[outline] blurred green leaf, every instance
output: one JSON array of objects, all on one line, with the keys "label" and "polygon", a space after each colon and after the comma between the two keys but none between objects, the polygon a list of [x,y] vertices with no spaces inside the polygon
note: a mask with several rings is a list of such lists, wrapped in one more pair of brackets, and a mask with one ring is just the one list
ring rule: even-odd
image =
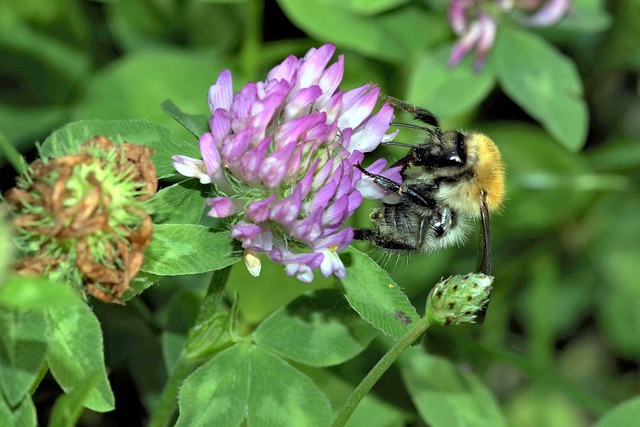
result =
[{"label": "blurred green leaf", "polygon": [[612,140],[594,148],[587,153],[589,159],[596,169],[600,171],[613,172],[634,172],[640,169],[640,141],[631,139],[621,138]]},{"label": "blurred green leaf", "polygon": [[31,310],[43,310],[53,306],[56,307],[63,307],[74,304],[80,301],[79,295],[68,284],[61,282],[54,282],[44,277],[34,276],[12,276],[7,279],[4,284],[0,286],[0,306],[14,309]]},{"label": "blurred green leaf", "polygon": [[109,27],[119,45],[128,52],[132,52],[178,46],[202,47],[208,49],[213,47],[222,52],[232,52],[238,45],[243,35],[244,27],[241,22],[242,16],[237,4],[246,3],[246,0],[195,1],[176,3],[159,0],[141,1],[108,1],[107,12]]},{"label": "blurred green leaf", "polygon": [[[20,86],[24,87],[27,91],[20,91],[21,97],[30,92],[30,98],[38,98],[46,104],[62,104],[66,102],[82,77],[88,73],[90,60],[87,54],[29,27],[21,18],[7,16],[4,11],[3,19],[0,23],[0,61],[3,65],[0,76],[20,82]],[[24,105],[27,99],[11,99],[12,103],[19,105]]]},{"label": "blurred green leaf", "polygon": [[83,404],[89,396],[91,392],[98,384],[101,378],[101,373],[98,371],[87,376],[85,380],[82,382],[68,394],[65,394],[58,397],[52,409],[48,426],[51,427],[65,427],[75,425],[82,414],[84,409]]},{"label": "blurred green leaf", "polygon": [[17,406],[25,397],[37,378],[44,361],[47,347],[46,328],[46,321],[42,312],[34,311],[24,311],[0,309],[0,383],[4,395],[11,407]]},{"label": "blurred green leaf", "polygon": [[[21,151],[25,151],[34,146],[35,139],[41,137],[51,129],[62,123],[66,116],[67,112],[64,107],[55,106],[24,108],[20,108],[6,104],[0,102],[0,128],[9,140]],[[4,161],[5,155],[0,150],[0,164]]]},{"label": "blurred green leaf", "polygon": [[377,331],[359,317],[345,301],[341,294],[333,290],[322,290],[300,297],[286,306],[279,309],[261,323],[253,334],[255,342],[285,357],[304,364],[319,367],[337,365],[356,356],[378,335]]},{"label": "blurred green leaf", "polygon": [[308,0],[303,2],[296,0],[278,0],[279,5],[292,22],[315,38],[332,42],[342,47],[351,49],[364,55],[396,63],[405,63],[419,54],[427,47],[444,39],[449,33],[446,21],[439,16],[427,14],[423,9],[411,6],[402,7],[374,16],[367,16],[360,14],[353,4],[335,0]]},{"label": "blurred green leaf", "polygon": [[210,228],[198,225],[184,224],[161,224],[154,226],[153,240],[145,250],[142,271],[163,276],[173,275],[196,274],[220,269],[233,264],[241,259],[242,251],[235,246],[228,232],[213,232]]},{"label": "blurred green leaf", "polygon": [[416,348],[409,348],[401,358],[400,368],[402,376],[412,399],[418,410],[423,420],[433,427],[470,427],[474,426],[485,427],[506,426],[506,422],[494,397],[486,386],[474,375],[461,370],[448,360],[424,353],[422,349]]},{"label": "blurred green leaf", "polygon": [[309,378],[279,358],[260,348],[249,344],[237,344],[223,351],[188,377],[182,387],[179,396],[180,416],[176,425],[181,426],[205,425],[226,427],[240,425],[243,420],[249,425],[262,426],[270,425],[313,426],[328,426],[331,419],[331,410],[326,397]]},{"label": "blurred green leaf", "polygon": [[516,124],[486,125],[483,130],[495,141],[501,152],[506,168],[506,199],[503,207],[504,217],[493,217],[502,222],[512,232],[516,230],[526,235],[545,227],[555,227],[567,220],[574,218],[577,212],[581,212],[593,198],[594,192],[585,180],[590,175],[583,158],[568,151],[553,141],[547,134],[532,126]]},{"label": "blurred green leaf", "polygon": [[555,427],[559,426],[586,427],[592,424],[575,401],[553,389],[548,387],[537,386],[534,384],[510,396],[506,404],[506,409],[509,425],[521,427]]},{"label": "blurred green leaf", "polygon": [[36,409],[30,395],[26,395],[22,401],[17,406],[12,409],[4,399],[0,393],[0,419],[3,427],[37,427]]},{"label": "blurred green leaf", "polygon": [[640,396],[637,396],[620,404],[602,417],[593,427],[610,427],[631,426],[637,423],[640,418]]},{"label": "blurred green leaf", "polygon": [[115,405],[114,397],[106,373],[104,362],[102,333],[99,322],[88,306],[83,303],[79,302],[63,308],[51,307],[49,311],[47,362],[54,377],[62,389],[67,393],[71,392],[85,383],[96,372],[100,372],[100,377],[95,387],[89,393],[83,405],[97,412],[112,411]]},{"label": "blurred green leaf", "polygon": [[372,15],[386,11],[400,6],[406,4],[410,0],[348,0],[340,3],[343,4],[348,3],[352,11],[359,14],[366,15]]},{"label": "blurred green leaf", "polygon": [[394,283],[385,270],[378,265],[369,257],[353,248],[349,248],[339,255],[347,268],[347,275],[339,281],[342,291],[352,308],[365,320],[390,337],[397,339],[403,336],[411,327],[413,322],[417,321],[419,317],[415,309],[399,286]]},{"label": "blurred green leaf", "polygon": [[571,11],[563,19],[558,22],[557,26],[559,31],[573,31],[579,33],[583,38],[585,32],[598,32],[606,30],[611,24],[611,17],[606,9],[606,2],[602,0],[572,0],[571,7]]},{"label": "blurred green leaf", "polygon": [[126,119],[134,117],[151,121],[168,127],[178,140],[185,139],[193,142],[192,135],[162,110],[161,105],[166,99],[170,99],[186,111],[198,111],[207,112],[207,93],[210,85],[214,83],[218,73],[223,67],[220,56],[211,51],[163,50],[147,50],[127,55],[102,70],[91,80],[83,100],[75,106],[74,115],[79,119]]},{"label": "blurred green leaf", "polygon": [[574,64],[541,38],[531,33],[505,27],[499,33],[493,53],[499,82],[506,93],[528,113],[543,124],[548,131],[564,146],[573,151],[579,151],[585,143],[588,126],[588,110],[582,95],[582,82]]},{"label": "blurred green leaf", "polygon": [[628,358],[640,358],[640,342],[637,338],[637,332],[640,328],[640,312],[637,308],[637,303],[640,299],[640,288],[637,284],[640,276],[640,265],[637,261],[640,257],[640,248],[637,243],[640,232],[640,224],[637,220],[637,214],[640,209],[640,197],[635,193],[630,192],[605,195],[591,209],[586,227],[597,235],[589,244],[589,264],[596,268],[598,283],[596,305],[604,338],[617,352]]},{"label": "blurred green leaf", "polygon": [[425,53],[418,62],[410,77],[407,95],[407,101],[415,105],[423,106],[439,116],[449,117],[462,114],[476,107],[485,98],[495,85],[495,76],[492,69],[488,66],[480,73],[475,73],[470,65],[471,58],[468,58],[455,68],[448,67],[447,63],[451,50],[451,45],[446,45],[434,51]]},{"label": "blurred green leaf", "polygon": [[205,206],[204,203],[206,199],[203,194],[205,187],[196,179],[188,179],[165,188],[161,190],[156,194],[148,202],[152,209],[154,223],[159,224],[198,224]]}]

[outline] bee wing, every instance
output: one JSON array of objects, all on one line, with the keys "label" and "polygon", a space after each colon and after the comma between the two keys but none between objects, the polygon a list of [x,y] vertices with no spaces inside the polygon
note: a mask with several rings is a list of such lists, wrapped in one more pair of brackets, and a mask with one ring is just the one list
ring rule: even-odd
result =
[{"label": "bee wing", "polygon": [[490,219],[488,207],[486,201],[486,197],[483,193],[483,197],[480,211],[481,225],[481,244],[480,251],[478,255],[478,263],[477,270],[491,276],[492,259],[491,248],[491,242]]}]

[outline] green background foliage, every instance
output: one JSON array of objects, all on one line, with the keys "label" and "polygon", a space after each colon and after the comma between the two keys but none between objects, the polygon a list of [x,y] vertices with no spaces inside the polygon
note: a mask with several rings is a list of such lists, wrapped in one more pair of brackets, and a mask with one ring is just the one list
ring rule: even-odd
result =
[{"label": "green background foliage", "polygon": [[[618,426],[638,423],[640,363],[640,192],[640,11],[635,0],[574,0],[570,14],[554,27],[530,30],[504,18],[499,24],[496,41],[480,74],[473,71],[471,57],[452,69],[446,65],[455,38],[446,20],[447,1],[368,0],[162,0],[134,1],[24,0],[0,2],[0,147],[10,144],[32,161],[37,142],[46,156],[69,154],[93,134],[148,145],[152,150],[162,190],[150,201],[156,226],[144,267],[121,306],[81,301],[67,286],[40,278],[8,277],[9,250],[0,247],[0,422],[1,426],[64,425],[222,425],[328,425],[356,384],[422,312],[429,289],[440,277],[470,272],[475,265],[476,241],[434,254],[387,258],[361,242],[341,255],[350,273],[339,284],[319,276],[310,286],[300,283],[264,259],[260,278],[248,275],[225,224],[203,218],[205,192],[196,180],[180,180],[170,163],[173,153],[198,157],[197,136],[207,128],[207,90],[222,69],[232,69],[236,89],[251,80],[259,80],[288,54],[302,55],[307,49],[330,41],[345,58],[344,90],[373,81],[389,94],[434,111],[447,128],[475,129],[489,135],[501,150],[507,173],[507,200],[492,221],[495,286],[484,324],[429,329],[422,348],[411,348],[363,401],[347,425],[374,427],[414,425],[451,426]],[[10,150],[0,150],[3,192],[13,185]],[[401,158],[407,149],[383,146],[372,157]],[[352,224],[366,227],[373,203],[364,203]],[[414,143],[422,135],[405,129],[395,140]],[[0,242],[7,242],[11,232],[0,226]],[[162,412],[172,400],[180,414]]]}]

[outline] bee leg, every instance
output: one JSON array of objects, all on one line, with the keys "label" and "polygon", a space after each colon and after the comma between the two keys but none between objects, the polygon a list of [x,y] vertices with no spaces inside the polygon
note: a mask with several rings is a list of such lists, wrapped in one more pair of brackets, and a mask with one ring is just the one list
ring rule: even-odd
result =
[{"label": "bee leg", "polygon": [[396,239],[392,236],[383,235],[378,230],[372,229],[360,229],[356,228],[354,231],[354,239],[361,240],[366,240],[375,246],[391,250],[408,251],[416,251],[418,248],[406,242]]},{"label": "bee leg", "polygon": [[[359,165],[356,166],[366,175],[373,178],[374,183],[387,190],[393,192],[406,196],[411,202],[422,206],[431,208],[435,207],[435,203],[432,199],[423,197],[420,192],[405,184],[399,184],[381,175],[371,173],[367,171]],[[433,191],[437,189],[437,185],[433,184],[428,186],[428,188],[421,188],[421,190]],[[423,183],[422,187],[424,187]]]},{"label": "bee leg", "polygon": [[433,113],[425,109],[420,107],[414,106],[406,102],[391,96],[382,93],[381,98],[386,101],[391,105],[413,115],[418,120],[424,123],[432,126],[439,127],[439,122]]}]

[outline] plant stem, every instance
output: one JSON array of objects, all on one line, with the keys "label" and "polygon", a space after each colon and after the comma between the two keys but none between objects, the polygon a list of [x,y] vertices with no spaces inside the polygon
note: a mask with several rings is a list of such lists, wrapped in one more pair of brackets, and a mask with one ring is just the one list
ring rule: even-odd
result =
[{"label": "plant stem", "polygon": [[186,355],[186,350],[183,349],[175,368],[166,384],[162,392],[159,403],[149,423],[149,427],[164,427],[168,426],[172,423],[177,401],[177,396],[182,383],[196,367],[190,361]]},{"label": "plant stem", "polygon": [[[180,387],[186,378],[206,360],[190,358],[186,352],[191,341],[187,340],[175,367],[163,389],[158,406],[154,412],[152,417],[149,423],[149,427],[166,427],[172,423],[178,400],[178,394]],[[225,291],[225,286],[230,272],[231,266],[221,269],[213,273],[206,295],[201,305],[199,314],[195,323],[194,327],[200,324],[208,318],[214,315]],[[191,337],[192,333],[187,336]]]},{"label": "plant stem", "polygon": [[241,53],[242,68],[246,78],[250,80],[256,78],[258,74],[260,51],[262,39],[263,0],[250,0],[246,2],[247,10],[245,14],[246,18],[245,23],[244,35]]},{"label": "plant stem", "polygon": [[12,166],[19,174],[23,174],[27,172],[27,167],[26,163],[21,155],[17,149],[13,146],[4,133],[0,132],[0,151],[4,152],[7,160]]},{"label": "plant stem", "polygon": [[377,363],[354,390],[334,420],[332,427],[343,427],[352,413],[360,402],[388,369],[410,345],[416,341],[431,325],[431,317],[426,314],[398,341],[392,347]]}]

